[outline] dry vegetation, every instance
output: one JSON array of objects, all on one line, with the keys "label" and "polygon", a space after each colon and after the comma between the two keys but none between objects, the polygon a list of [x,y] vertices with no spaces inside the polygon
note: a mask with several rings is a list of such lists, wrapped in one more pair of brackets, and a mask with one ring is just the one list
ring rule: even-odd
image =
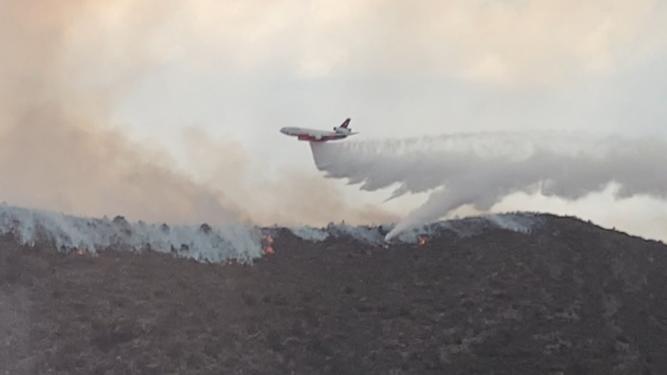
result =
[{"label": "dry vegetation", "polygon": [[377,249],[343,237],[316,243],[302,241],[284,230],[275,235],[276,255],[259,260],[254,266],[202,264],[155,253],[102,252],[98,257],[57,254],[46,248],[23,249],[7,236],[0,243],[0,373],[20,374],[506,374],[667,374],[667,246],[606,230],[574,219],[545,216],[545,224],[529,235],[494,228],[464,239],[447,232],[430,239],[426,246],[400,245]]}]

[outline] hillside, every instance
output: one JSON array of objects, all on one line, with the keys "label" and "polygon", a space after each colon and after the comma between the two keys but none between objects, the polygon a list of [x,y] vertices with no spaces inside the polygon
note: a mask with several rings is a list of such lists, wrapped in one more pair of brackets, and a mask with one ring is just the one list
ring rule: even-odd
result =
[{"label": "hillside", "polygon": [[492,374],[667,374],[667,246],[598,227],[573,218],[538,215],[539,225],[523,232],[473,219],[433,228],[424,246],[401,241],[388,246],[342,233],[310,242],[283,228],[271,228],[276,254],[256,260],[253,265],[201,263],[153,251],[136,252],[107,249],[94,256],[58,253],[47,245],[23,246],[10,233],[2,236],[0,247],[0,374]]}]

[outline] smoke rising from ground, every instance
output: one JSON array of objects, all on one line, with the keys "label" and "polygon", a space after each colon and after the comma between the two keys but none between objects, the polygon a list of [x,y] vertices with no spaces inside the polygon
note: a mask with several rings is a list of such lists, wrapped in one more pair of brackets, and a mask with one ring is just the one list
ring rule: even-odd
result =
[{"label": "smoke rising from ground", "polygon": [[[127,140],[122,134],[108,129],[107,110],[111,106],[120,87],[113,85],[82,84],[89,77],[74,68],[87,69],[76,56],[86,56],[90,60],[96,51],[92,49],[72,51],[72,29],[78,19],[94,11],[101,13],[112,8],[90,1],[50,1],[43,2],[5,1],[1,7],[0,45],[4,46],[0,52],[0,96],[3,100],[0,109],[0,199],[16,204],[90,215],[122,213],[131,217],[157,221],[166,220],[181,222],[205,220],[220,224],[241,219],[243,214],[218,191],[200,186],[164,167],[153,156]],[[114,74],[132,76],[134,68],[139,69],[147,57],[142,52],[126,58],[137,62],[135,67],[128,63],[125,71]],[[97,45],[97,54],[104,54],[107,45]],[[131,56],[138,49],[121,48]]]},{"label": "smoke rising from ground", "polygon": [[433,138],[341,143],[312,144],[313,157],[318,169],[326,172],[328,177],[348,179],[351,184],[359,184],[361,189],[371,191],[394,186],[394,191],[390,199],[409,193],[430,192],[427,202],[408,214],[387,236],[388,240],[409,228],[436,220],[463,206],[470,205],[479,210],[488,210],[505,197],[515,192],[534,193],[574,200],[595,192],[599,192],[611,185],[616,186],[615,195],[620,198],[642,195],[661,199],[667,197],[667,177],[660,171],[667,161],[667,141],[661,139],[608,137],[598,138],[582,135],[551,133],[530,134],[489,133],[479,134],[447,135]]},{"label": "smoke rising from ground", "polygon": [[89,216],[122,215],[135,220],[189,224],[205,221],[217,225],[238,222],[304,224],[325,224],[330,221],[346,219],[352,222],[374,222],[392,220],[384,211],[370,207],[350,207],[331,183],[300,173],[276,173],[269,178],[265,165],[257,165],[241,145],[232,141],[217,142],[203,132],[187,131],[183,138],[189,165],[179,171],[165,150],[148,150],[146,145],[133,142],[109,123],[113,109],[128,91],[129,83],[159,63],[170,45],[159,39],[165,36],[159,33],[162,21],[172,21],[174,5],[148,1],[102,3],[90,0],[72,1],[49,0],[38,3],[11,0],[0,3],[0,89],[0,202]]},{"label": "smoke rising from ground", "polygon": [[63,252],[95,253],[109,249],[133,251],[158,251],[180,257],[193,259],[202,262],[219,262],[232,261],[249,262],[261,256],[260,232],[241,225],[228,225],[218,228],[203,225],[199,226],[178,225],[171,227],[165,224],[150,224],[142,222],[129,222],[122,217],[97,219],[72,216],[48,211],[24,209],[0,204],[0,236],[9,235],[25,246],[52,246]]},{"label": "smoke rising from ground", "polygon": [[[36,2],[9,0],[0,2],[0,202],[91,216],[122,214],[132,219],[186,223],[205,221],[216,224],[248,220],[263,224],[322,224],[343,219],[354,223],[391,221],[395,218],[383,209],[349,203],[333,185],[302,171],[273,170],[270,161],[257,159],[233,142],[213,141],[205,134],[185,138],[189,165],[178,170],[164,153],[146,151],[146,145],[133,143],[109,121],[122,100],[144,74],[168,60],[190,73],[202,64],[226,72],[226,79],[245,72],[230,90],[235,97],[238,91],[253,92],[230,104],[251,108],[228,118],[245,119],[263,110],[261,131],[275,133],[273,117],[280,113],[293,122],[295,115],[283,108],[305,108],[300,100],[276,101],[274,111],[255,105],[294,95],[284,94],[282,80],[273,94],[255,96],[255,92],[267,91],[264,83],[296,69],[302,77],[324,77],[335,71],[332,80],[345,83],[351,71],[361,76],[377,71],[377,52],[367,46],[379,46],[400,66],[387,71],[392,78],[411,77],[415,71],[430,71],[429,66],[446,68],[437,74],[449,75],[443,60],[455,56],[468,56],[453,65],[467,67],[453,76],[491,77],[490,81],[531,82],[575,55],[573,66],[611,67],[624,66],[613,51],[626,51],[638,35],[660,35],[644,31],[643,25],[664,25],[662,12],[655,12],[654,1],[647,1],[633,13],[634,2],[624,1],[612,9],[609,27],[597,31],[595,20],[607,18],[601,2],[584,13],[574,29],[564,28],[555,42],[566,50],[552,55],[551,45],[535,50],[552,36],[551,24],[560,24],[560,17],[543,18],[555,7],[570,15],[568,5],[503,4],[500,8],[461,1],[437,13],[428,6],[420,7],[416,18],[396,17],[417,29],[406,42],[417,40],[417,49],[381,47],[398,28],[388,27],[373,1],[355,11],[361,18],[351,18],[347,11],[331,14],[334,9],[346,10],[333,3],[305,14],[318,22],[303,23],[302,3],[289,1],[288,7],[275,6],[282,12],[263,12],[266,4],[255,1],[244,7],[231,7],[225,2],[200,1],[194,2],[51,0]],[[396,194],[431,192],[430,202],[411,214],[402,224],[431,220],[461,205],[472,204],[483,210],[511,192],[534,192],[574,199],[616,183],[618,196],[642,194],[663,198],[665,185],[657,168],[662,165],[661,140],[582,139],[558,135],[551,145],[535,135],[490,135],[482,136],[452,136],[430,140],[316,145],[314,152],[319,168],[336,177],[346,177],[370,191],[397,184]],[[422,25],[440,26],[442,14],[479,15],[491,28],[466,32],[463,45],[453,54],[440,51],[430,55],[434,34],[444,41],[461,39],[458,27],[439,31]],[[482,38],[490,45],[477,51],[479,38],[507,29],[507,14],[525,23],[496,39]],[[189,125],[192,105],[181,107],[177,97],[168,116]],[[382,105],[369,106],[366,100],[350,100],[329,108],[342,108],[353,102],[363,102],[363,112],[386,107],[385,96],[373,94]],[[160,112],[165,102],[162,90],[145,112]],[[245,121],[214,124],[223,128],[252,126],[253,121]],[[339,39],[341,19],[365,29],[347,28]],[[372,18],[380,34],[363,34]],[[533,39],[533,23],[548,25]],[[571,53],[572,40],[586,42]],[[255,85],[247,76],[258,76],[263,85]],[[209,91],[195,90],[197,102]],[[527,50],[538,54],[523,62]],[[560,74],[546,74],[560,83]],[[517,35],[529,37],[511,44]],[[128,126],[144,128],[143,122]],[[403,14],[401,5],[393,14]]]},{"label": "smoke rising from ground", "polygon": [[[383,223],[395,221],[399,218],[378,206],[367,204],[355,204],[346,200],[331,182],[323,179],[318,175],[288,168],[273,170],[268,167],[266,160],[256,160],[241,144],[213,137],[197,129],[188,129],[183,136],[189,170],[195,180],[206,186],[223,186],[227,197],[233,201],[243,203],[244,209],[254,222],[263,225],[272,225],[278,223],[282,225],[322,225],[343,220],[348,223],[358,224]],[[304,144],[295,144],[294,147],[304,147]]]}]

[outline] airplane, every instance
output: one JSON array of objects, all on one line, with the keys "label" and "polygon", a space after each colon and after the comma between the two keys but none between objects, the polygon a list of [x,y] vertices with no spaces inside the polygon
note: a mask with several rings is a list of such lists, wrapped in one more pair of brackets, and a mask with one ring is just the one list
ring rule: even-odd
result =
[{"label": "airplane", "polygon": [[285,127],[280,129],[280,132],[289,136],[293,136],[298,138],[298,140],[312,142],[323,142],[342,139],[352,135],[358,134],[357,132],[353,132],[349,127],[351,119],[347,118],[340,126],[333,128],[333,131],[327,131],[294,127]]}]

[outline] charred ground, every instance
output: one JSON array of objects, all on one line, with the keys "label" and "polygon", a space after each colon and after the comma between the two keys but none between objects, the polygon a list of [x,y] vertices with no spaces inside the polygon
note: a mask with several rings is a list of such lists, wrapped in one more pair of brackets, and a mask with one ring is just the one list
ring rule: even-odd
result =
[{"label": "charred ground", "polygon": [[97,257],[59,254],[45,247],[24,248],[9,236],[0,239],[0,373],[19,374],[290,374],[667,374],[667,245],[604,229],[576,219],[542,215],[543,224],[528,234],[491,227],[465,237],[446,231],[432,236],[426,246],[398,244],[383,249],[344,236],[317,242],[304,241],[283,228],[274,232],[276,255],[258,260],[254,266],[197,263],[153,252],[103,251]]}]

